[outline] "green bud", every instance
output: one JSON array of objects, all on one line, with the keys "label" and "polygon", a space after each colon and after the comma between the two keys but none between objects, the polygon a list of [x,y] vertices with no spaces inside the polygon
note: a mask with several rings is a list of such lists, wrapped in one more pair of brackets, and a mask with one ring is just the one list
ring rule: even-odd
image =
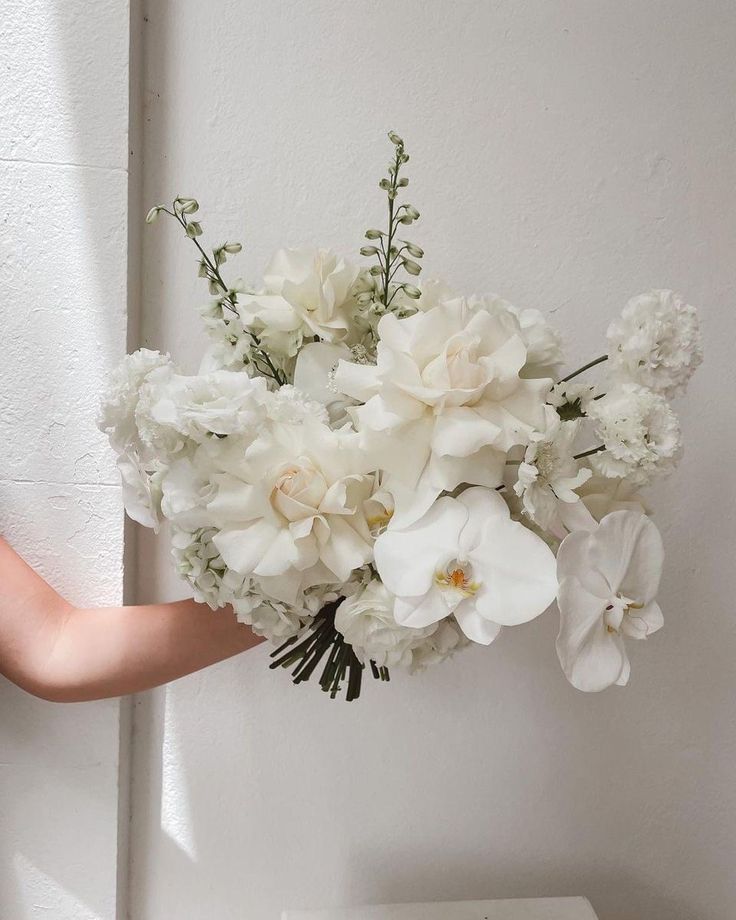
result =
[{"label": "green bud", "polygon": [[227,261],[227,256],[224,250],[225,249],[221,247],[213,250],[213,255],[215,263],[218,267],[223,264]]},{"label": "green bud", "polygon": [[387,191],[391,189],[391,184],[389,180],[384,178],[385,179],[380,180],[379,185],[380,188]]},{"label": "green bud", "polygon": [[388,137],[393,144],[397,146],[403,146],[403,140],[393,131],[388,131]]},{"label": "green bud", "polygon": [[199,205],[196,199],[190,198],[180,198],[182,197],[176,199],[176,203],[182,214],[192,214],[199,210]]},{"label": "green bud", "polygon": [[377,255],[379,251],[377,247],[373,246],[362,246],[359,253],[363,256],[369,257],[375,255]]},{"label": "green bud", "polygon": [[376,229],[368,229],[365,234],[366,239],[372,240],[376,240],[381,238],[385,234],[381,231]]},{"label": "green bud", "polygon": [[151,208],[146,216],[145,221],[148,224],[152,224],[158,217],[159,213],[163,208],[160,206],[155,206]]},{"label": "green bud", "polygon": [[186,227],[186,235],[190,238],[194,238],[200,236],[203,232],[200,223],[193,221],[188,223]]},{"label": "green bud", "polygon": [[412,285],[407,284],[402,286],[405,294],[412,299],[418,299],[421,297],[421,293],[420,289]]},{"label": "green bud", "polygon": [[370,274],[376,276],[381,274],[382,272],[382,267],[379,265],[375,265],[370,268]]},{"label": "green bud", "polygon": [[200,260],[199,264],[198,277],[203,278],[209,278],[209,269],[207,265],[204,260]]},{"label": "green bud", "polygon": [[404,258],[403,263],[405,269],[410,275],[414,276],[418,276],[421,271],[421,266],[417,263],[411,260],[405,259]]},{"label": "green bud", "polygon": [[401,187],[407,187],[409,184],[409,179],[405,177],[404,177],[398,180],[398,186]]},{"label": "green bud", "polygon": [[226,253],[230,254],[236,254],[242,252],[242,244],[237,242],[233,242],[231,243],[225,243],[222,247]]},{"label": "green bud", "polygon": [[410,205],[405,205],[405,214],[415,220],[419,218],[420,214],[414,207]]},{"label": "green bud", "polygon": [[373,299],[373,296],[371,292],[363,292],[356,297],[357,301],[359,305],[364,306],[370,304]]},{"label": "green bud", "polygon": [[420,247],[416,245],[406,241],[404,241],[404,244],[408,253],[414,258],[423,258],[424,254],[424,250]]}]

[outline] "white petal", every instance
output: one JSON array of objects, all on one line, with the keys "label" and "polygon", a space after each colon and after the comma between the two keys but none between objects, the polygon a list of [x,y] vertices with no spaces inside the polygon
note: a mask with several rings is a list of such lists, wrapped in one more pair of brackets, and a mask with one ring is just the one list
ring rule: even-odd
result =
[{"label": "white petal", "polygon": [[456,555],[460,531],[467,519],[467,509],[460,503],[448,497],[438,500],[418,522],[401,531],[388,530],[377,539],[374,550],[376,568],[388,590],[398,596],[417,597],[426,594],[432,587],[436,570]]},{"label": "white petal", "polygon": [[468,457],[484,447],[493,443],[500,433],[499,427],[491,421],[476,413],[472,407],[458,407],[444,410],[437,418],[432,439],[432,449],[441,456],[446,455],[454,457]]},{"label": "white petal", "polygon": [[591,564],[605,575],[614,592],[620,592],[638,602],[646,604],[656,596],[664,559],[664,552],[661,537],[655,525],[646,515],[631,511],[616,511],[605,516],[596,532],[592,535],[589,550]]},{"label": "white petal", "polygon": [[394,618],[400,625],[412,628],[421,628],[429,626],[447,617],[450,612],[439,589],[432,587],[427,594],[421,597],[397,597],[394,606]]},{"label": "white petal", "polygon": [[468,598],[455,611],[455,617],[462,631],[471,641],[485,645],[489,645],[500,633],[501,628],[497,623],[490,621],[479,614],[473,603],[473,599]]},{"label": "white petal", "polygon": [[307,344],[299,352],[294,373],[294,386],[300,391],[323,405],[327,406],[339,399],[340,395],[336,390],[336,386],[330,379],[330,375],[341,359],[346,359],[350,357],[349,349],[344,346],[320,342]]},{"label": "white petal", "polygon": [[627,667],[627,660],[621,636],[608,632],[604,619],[606,601],[589,593],[575,577],[564,579],[560,586],[558,600],[560,615],[560,628],[556,643],[557,653],[564,672],[571,684],[581,691],[594,692],[602,690],[618,681]]},{"label": "white petal", "polygon": [[625,634],[635,639],[644,639],[661,628],[664,624],[662,611],[656,602],[651,602],[640,610],[628,610],[624,618],[622,627]]}]

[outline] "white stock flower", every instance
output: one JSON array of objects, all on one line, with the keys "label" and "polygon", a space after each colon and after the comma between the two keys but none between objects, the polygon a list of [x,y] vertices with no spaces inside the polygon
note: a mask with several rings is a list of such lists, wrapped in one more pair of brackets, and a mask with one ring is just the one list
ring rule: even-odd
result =
[{"label": "white stock flower", "polygon": [[682,451],[679,421],[662,395],[636,384],[626,383],[616,387],[589,406],[588,413],[606,450],[591,457],[591,466],[602,475],[625,478],[640,484],[647,482],[653,475],[671,472],[678,460]]},{"label": "white stock flower", "polygon": [[464,300],[456,300],[400,320],[389,313],[380,320],[377,366],[340,362],[334,381],[341,392],[366,403],[352,410],[364,448],[376,457],[376,465],[392,474],[390,488],[396,498],[398,520],[416,519],[442,490],[451,491],[463,482],[494,487],[501,483],[507,451],[514,445],[527,444],[533,431],[543,426],[544,402],[551,380],[523,380],[518,376],[528,357],[517,320],[509,314],[494,315],[482,308],[472,308]]},{"label": "white stock flower", "polygon": [[670,397],[684,389],[693,373],[702,361],[702,341],[697,310],[684,302],[678,294],[668,290],[655,290],[635,297],[624,307],[620,318],[611,323],[607,332],[609,347],[609,372],[612,380],[638,383]]},{"label": "white stock flower", "polygon": [[558,603],[560,614],[560,628],[556,645],[560,662],[569,681],[578,689],[585,691],[599,691],[613,684],[625,685],[629,681],[630,665],[623,638],[643,639],[663,626],[662,612],[654,599],[658,589],[664,554],[661,538],[656,527],[647,516],[634,511],[617,511],[607,515],[593,531],[578,531],[567,536],[558,550],[557,565],[559,582]]},{"label": "white stock flower", "polygon": [[399,625],[395,620],[393,610],[394,598],[380,580],[374,579],[358,592],[342,602],[335,613],[335,627],[352,647],[361,662],[372,660],[380,667],[409,667],[412,663],[414,649],[436,630],[436,625],[415,629]]},{"label": "white stock flower", "polygon": [[511,520],[507,505],[495,491],[475,486],[455,498],[441,497],[419,521],[403,529],[389,529],[378,538],[375,545],[375,565],[388,590],[396,595],[394,617],[401,625],[419,628],[436,623],[453,614],[463,632],[473,641],[488,645],[504,625],[516,625],[529,621],[543,612],[554,599],[557,587],[554,556],[542,540],[519,523]]},{"label": "white stock flower", "polygon": [[350,325],[348,307],[351,302],[351,290],[359,272],[357,268],[331,251],[324,249],[285,249],[277,251],[264,273],[265,292],[242,295],[238,304],[240,318],[259,335],[266,345],[283,354],[295,355],[301,345],[303,337],[313,335],[330,342],[340,341],[346,338]]},{"label": "white stock flower", "polygon": [[533,521],[545,530],[551,529],[556,522],[560,502],[570,504],[580,501],[576,491],[592,474],[590,469],[579,467],[573,455],[573,445],[578,429],[578,421],[561,422],[556,412],[550,406],[546,431],[533,434],[524,458],[518,469],[518,478],[514,488],[515,493],[521,498],[524,511]]},{"label": "white stock flower", "polygon": [[363,505],[369,497],[374,483],[354,433],[332,431],[322,423],[306,421],[299,425],[270,422],[225,473],[212,475],[218,491],[206,508],[219,530],[214,540],[228,566],[242,574],[256,576],[268,595],[288,603],[295,603],[300,591],[315,584],[346,582],[353,570],[372,560],[372,540]]},{"label": "white stock flower", "polygon": [[173,368],[169,355],[146,349],[140,349],[130,355],[126,355],[120,364],[112,373],[109,385],[103,398],[98,419],[98,428],[108,435],[111,445],[115,451],[122,452],[131,448],[139,455],[145,454],[145,447],[141,441],[136,422],[136,412],[142,387],[148,375],[160,368]]}]

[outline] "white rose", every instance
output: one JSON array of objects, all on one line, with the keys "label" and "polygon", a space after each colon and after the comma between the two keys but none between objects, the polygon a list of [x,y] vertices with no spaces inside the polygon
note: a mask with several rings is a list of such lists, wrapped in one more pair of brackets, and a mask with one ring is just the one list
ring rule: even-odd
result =
[{"label": "white rose", "polygon": [[331,251],[324,249],[285,249],[277,252],[269,264],[264,275],[265,292],[241,296],[238,311],[244,323],[254,329],[269,347],[288,355],[296,355],[304,336],[315,335],[329,343],[346,339],[350,325],[348,306],[352,287],[358,275],[358,269]]},{"label": "white rose", "polygon": [[527,445],[533,432],[544,424],[544,401],[552,381],[520,379],[519,373],[526,363],[527,353],[517,320],[510,314],[494,315],[487,310],[456,300],[401,320],[388,313],[377,326],[380,336],[376,366],[340,362],[334,379],[339,391],[366,403],[351,411],[365,448],[376,458],[376,465],[392,474],[389,486],[396,499],[396,521],[416,520],[443,490],[451,491],[462,482],[496,487],[501,484],[507,451],[515,445]]}]

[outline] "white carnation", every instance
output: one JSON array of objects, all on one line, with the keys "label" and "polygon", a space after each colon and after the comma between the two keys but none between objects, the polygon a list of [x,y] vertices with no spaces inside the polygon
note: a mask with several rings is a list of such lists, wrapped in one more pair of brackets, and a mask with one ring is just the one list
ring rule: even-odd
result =
[{"label": "white carnation", "polygon": [[684,302],[680,296],[670,290],[655,290],[632,298],[624,308],[620,318],[611,323],[607,331],[611,380],[639,383],[669,397],[684,389],[694,371],[702,361],[702,341],[697,310]]},{"label": "white carnation", "polygon": [[644,483],[654,475],[667,473],[673,469],[682,453],[679,421],[662,395],[636,384],[627,383],[619,385],[593,403],[588,412],[605,447],[604,451],[591,457],[591,464],[595,470],[605,476],[627,478],[633,482]]},{"label": "white carnation", "polygon": [[394,598],[379,580],[374,579],[358,592],[341,603],[335,614],[335,627],[352,647],[361,662],[372,660],[378,667],[411,666],[413,659],[413,650],[423,643],[426,638],[436,631],[437,625],[414,629],[398,625],[393,614]]},{"label": "white carnation", "polygon": [[324,405],[308,397],[305,393],[291,385],[285,385],[270,393],[265,401],[267,417],[273,421],[290,424],[299,424],[309,421],[314,421],[327,424],[329,420],[327,411]]}]

